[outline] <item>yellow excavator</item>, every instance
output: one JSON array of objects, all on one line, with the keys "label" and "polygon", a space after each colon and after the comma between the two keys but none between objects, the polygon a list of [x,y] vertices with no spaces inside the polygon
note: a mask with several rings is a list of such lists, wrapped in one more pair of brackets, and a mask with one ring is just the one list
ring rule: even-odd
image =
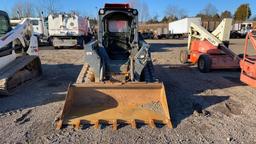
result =
[{"label": "yellow excavator", "polygon": [[99,18],[98,40],[93,41],[84,47],[85,55],[85,63],[77,79],[76,83],[69,86],[64,106],[61,115],[56,121],[56,127],[59,129],[67,125],[79,128],[83,125],[93,125],[97,128],[102,124],[108,124],[112,125],[113,129],[117,129],[119,124],[125,123],[130,125],[135,129],[139,123],[146,124],[153,128],[159,123],[172,127],[168,105],[166,97],[164,85],[157,80],[154,75],[154,71],[148,44],[141,38],[138,32],[138,10],[130,8],[129,4],[105,4],[105,7],[100,9],[98,14]]}]

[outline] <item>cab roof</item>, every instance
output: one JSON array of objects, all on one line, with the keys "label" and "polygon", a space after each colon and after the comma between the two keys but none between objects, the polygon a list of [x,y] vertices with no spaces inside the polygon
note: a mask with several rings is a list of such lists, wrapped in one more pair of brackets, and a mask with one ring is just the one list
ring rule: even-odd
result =
[{"label": "cab roof", "polygon": [[0,10],[0,15],[3,15],[9,18],[9,17],[7,13],[7,12]]},{"label": "cab roof", "polygon": [[106,3],[104,7],[104,8],[109,9],[130,9],[130,5],[127,3],[123,4],[119,3],[111,3],[113,4],[109,3]]}]

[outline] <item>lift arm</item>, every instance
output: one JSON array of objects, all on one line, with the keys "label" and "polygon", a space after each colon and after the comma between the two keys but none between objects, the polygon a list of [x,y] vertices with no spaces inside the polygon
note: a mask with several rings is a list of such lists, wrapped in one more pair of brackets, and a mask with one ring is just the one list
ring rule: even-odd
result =
[{"label": "lift arm", "polygon": [[[38,44],[36,36],[33,35],[33,29],[30,23],[29,19],[25,19],[12,30],[1,37],[0,38],[0,50],[1,52],[6,51],[16,50],[15,49],[14,45],[20,42],[23,48],[28,48],[27,50],[27,54],[32,55],[38,55]],[[5,47],[11,43],[13,43],[11,48],[7,48]]]},{"label": "lift arm", "polygon": [[232,19],[223,19],[223,20],[218,26],[212,33],[212,35],[213,35],[223,42],[229,42],[230,38],[230,32],[232,28]]}]

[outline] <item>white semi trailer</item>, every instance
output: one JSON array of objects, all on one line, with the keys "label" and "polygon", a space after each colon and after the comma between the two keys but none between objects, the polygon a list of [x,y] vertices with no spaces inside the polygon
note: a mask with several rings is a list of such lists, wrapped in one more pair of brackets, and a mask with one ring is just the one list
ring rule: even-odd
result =
[{"label": "white semi trailer", "polygon": [[58,13],[54,14],[49,14],[48,19],[49,35],[51,40],[52,45],[56,48],[67,47],[71,47],[76,46],[83,47],[84,42],[87,38],[89,33],[89,23],[87,19],[79,16],[77,14],[71,13],[70,14],[64,13]]},{"label": "white semi trailer", "polygon": [[189,33],[189,29],[191,22],[196,23],[194,24],[200,25],[202,24],[201,19],[202,18],[198,18],[196,17],[194,18],[186,18],[172,22],[169,23],[169,37],[172,38],[179,38],[185,34],[188,34]]}]

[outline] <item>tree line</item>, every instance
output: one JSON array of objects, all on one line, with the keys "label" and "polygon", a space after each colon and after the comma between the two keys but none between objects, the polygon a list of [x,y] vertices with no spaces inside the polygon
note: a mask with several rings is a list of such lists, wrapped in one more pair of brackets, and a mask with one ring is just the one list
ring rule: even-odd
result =
[{"label": "tree line", "polygon": [[[251,14],[251,9],[249,4],[241,4],[236,10],[234,14],[233,15],[230,11],[226,10],[220,13],[218,13],[218,11],[216,7],[213,4],[209,3],[197,14],[196,13],[195,17],[199,17],[203,20],[201,21],[220,21],[224,18],[232,18],[236,21],[245,21],[251,18],[252,12]],[[188,17],[185,10],[179,8],[171,5],[168,5],[165,11],[165,16],[160,20],[159,20],[157,15],[155,16],[154,16],[146,21],[143,22],[148,23],[166,23],[170,22],[187,17]],[[256,17],[255,17],[250,20],[256,20]]]},{"label": "tree line", "polygon": [[53,13],[57,11],[57,3],[56,5],[57,0],[37,0],[37,4],[32,4],[31,1],[27,0],[25,1],[19,1],[14,4],[11,10],[11,15],[12,19],[15,19],[27,17],[35,17],[39,16],[43,13],[44,13],[48,14]]},{"label": "tree line", "polygon": [[[149,13],[149,9],[147,4],[145,1],[137,0],[128,0],[127,2],[133,7],[139,10],[140,14],[139,17],[139,21],[143,23],[166,23],[170,22],[187,17],[187,12],[183,9],[173,5],[168,5],[164,13],[165,16],[161,19],[159,21],[159,17],[156,13],[156,15],[151,17]],[[29,1],[28,0],[24,2],[19,1],[16,3],[14,5],[11,12],[11,15],[13,19],[24,17],[33,17],[40,16],[43,12],[47,14],[53,13],[57,12],[58,7],[57,6],[57,0],[37,0],[37,5],[34,5]],[[234,18],[235,21],[243,21],[247,20],[252,17],[250,16],[252,15],[250,5],[248,4],[241,4],[236,10],[234,14],[233,15],[230,11],[226,10],[218,14],[218,10],[213,4],[209,3],[197,14],[196,13],[195,17],[200,17],[204,21],[219,21],[223,19],[224,18]],[[71,12],[79,13],[79,12],[75,10]],[[255,16],[252,20],[256,20]],[[93,19],[93,22],[97,19],[93,18]]]}]

